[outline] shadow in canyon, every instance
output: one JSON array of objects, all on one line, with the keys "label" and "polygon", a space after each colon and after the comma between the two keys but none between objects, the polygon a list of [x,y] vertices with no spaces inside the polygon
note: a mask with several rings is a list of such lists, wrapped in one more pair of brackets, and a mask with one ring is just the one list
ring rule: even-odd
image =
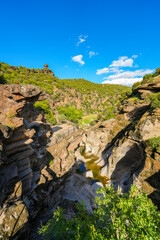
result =
[{"label": "shadow in canyon", "polygon": [[144,150],[144,146],[143,145],[139,145],[136,143],[134,143],[131,147],[119,161],[117,162],[111,175],[111,183],[116,191],[120,188],[123,193],[129,192],[135,178],[137,178],[140,173],[143,169],[145,164],[146,155]]},{"label": "shadow in canyon", "polygon": [[148,178],[144,180],[147,182],[155,189],[157,190],[154,191],[149,195],[148,196],[158,208],[160,211],[160,170]]}]

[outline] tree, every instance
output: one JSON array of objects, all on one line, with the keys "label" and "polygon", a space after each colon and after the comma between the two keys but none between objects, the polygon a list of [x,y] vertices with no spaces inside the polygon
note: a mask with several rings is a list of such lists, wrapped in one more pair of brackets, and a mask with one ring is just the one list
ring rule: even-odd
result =
[{"label": "tree", "polygon": [[156,240],[160,239],[160,214],[157,209],[153,204],[146,194],[138,192],[138,189],[133,186],[129,194],[125,194],[115,193],[112,187],[105,189],[100,189],[98,193],[101,194],[99,198],[98,196],[95,201],[95,206],[97,206],[93,214],[86,211],[85,204],[77,205],[77,213],[71,218],[66,218],[63,210],[59,208],[54,212],[53,219],[49,220],[47,224],[41,227],[38,233],[43,235],[44,239],[50,240],[54,239],[59,240],[63,239],[66,240],[136,240],[134,239],[143,240]]},{"label": "tree", "polygon": [[6,84],[7,82],[3,75],[0,75],[0,84]]}]

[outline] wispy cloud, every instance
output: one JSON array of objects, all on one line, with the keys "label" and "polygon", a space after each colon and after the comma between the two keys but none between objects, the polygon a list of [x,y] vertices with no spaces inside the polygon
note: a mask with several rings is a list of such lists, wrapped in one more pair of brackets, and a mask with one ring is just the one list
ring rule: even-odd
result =
[{"label": "wispy cloud", "polygon": [[93,51],[90,51],[89,54],[89,58],[93,58],[91,57],[95,56],[99,54]]},{"label": "wispy cloud", "polygon": [[134,59],[138,57],[138,55],[132,55],[133,60]]},{"label": "wispy cloud", "polygon": [[86,63],[82,60],[83,56],[84,55],[79,55],[72,57],[72,61],[79,63],[80,65],[84,65]]},{"label": "wispy cloud", "polygon": [[86,38],[89,36],[85,35],[82,35],[78,36],[78,41],[76,45],[78,46],[82,43],[86,41]]},{"label": "wispy cloud", "polygon": [[105,67],[107,68],[97,69],[97,70],[96,74],[99,75],[105,74],[108,73],[119,73],[123,71],[123,70],[117,68],[113,68]]}]

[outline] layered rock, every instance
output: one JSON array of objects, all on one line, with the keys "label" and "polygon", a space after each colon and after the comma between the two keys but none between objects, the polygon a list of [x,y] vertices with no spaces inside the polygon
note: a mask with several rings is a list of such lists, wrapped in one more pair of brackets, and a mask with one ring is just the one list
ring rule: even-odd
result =
[{"label": "layered rock", "polygon": [[74,157],[74,152],[77,148],[82,138],[83,131],[79,130],[73,126],[58,127],[52,126],[47,122],[45,115],[34,107],[35,101],[47,99],[52,109],[53,103],[48,94],[43,93],[41,89],[37,87],[29,85],[4,85],[0,87],[0,99],[1,97],[0,107],[0,157],[0,239],[8,239],[12,237],[12,239],[17,232],[19,237],[27,230],[29,224],[45,206],[54,206],[53,196],[55,191],[63,184],[65,180],[74,170],[74,165],[76,165],[76,161]]}]

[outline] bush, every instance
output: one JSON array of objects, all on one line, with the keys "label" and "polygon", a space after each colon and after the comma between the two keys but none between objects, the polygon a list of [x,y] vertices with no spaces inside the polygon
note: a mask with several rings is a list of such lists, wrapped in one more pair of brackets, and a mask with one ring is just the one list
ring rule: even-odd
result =
[{"label": "bush", "polygon": [[90,126],[93,126],[97,123],[95,121],[91,121],[90,124]]},{"label": "bush", "polygon": [[149,83],[147,82],[152,82],[152,78],[153,78],[152,74],[146,74],[143,78],[143,79],[141,83],[142,84]]},{"label": "bush", "polygon": [[124,194],[115,193],[112,188],[104,189],[100,189],[99,193],[103,194],[103,197],[96,197],[95,204],[97,205],[97,209],[95,209],[93,215],[86,211],[85,204],[77,205],[77,213],[71,218],[66,218],[63,210],[58,207],[54,213],[53,219],[49,220],[47,224],[41,227],[38,233],[43,235],[44,239],[50,240],[55,239],[60,240],[64,239],[65,240],[132,240],[136,239],[143,240],[156,240],[160,239],[160,214],[157,209],[153,204],[151,200],[144,193],[140,193],[133,185],[129,194]]},{"label": "bush", "polygon": [[157,150],[160,146],[160,137],[155,138],[157,137],[155,137],[150,139],[147,141],[148,145],[152,148],[152,150],[158,151]]},{"label": "bush", "polygon": [[45,100],[41,101],[35,102],[34,106],[38,109],[41,110],[43,110],[45,114],[46,114],[50,113],[51,109],[50,111],[50,106],[47,100]]},{"label": "bush", "polygon": [[160,93],[152,93],[149,97],[149,98],[151,101],[151,106],[153,109],[160,108]]},{"label": "bush", "polygon": [[79,118],[80,119],[81,119],[83,115],[83,113],[82,109],[77,109],[73,106],[69,106],[67,104],[64,108],[63,106],[56,108],[58,109],[58,113],[61,115],[65,115],[66,119],[67,119],[73,122],[77,123]]},{"label": "bush", "polygon": [[134,91],[137,87],[141,85],[141,82],[138,82],[134,83],[132,87],[132,91]]},{"label": "bush", "polygon": [[63,114],[59,114],[58,117],[57,117],[60,122],[64,123],[66,119],[66,116]]},{"label": "bush", "polygon": [[115,111],[115,109],[111,107],[109,107],[103,112],[102,113],[102,120],[105,121],[103,120],[108,120],[115,117],[115,113],[114,115]]},{"label": "bush", "polygon": [[155,70],[157,71],[151,75],[153,76],[154,77],[155,77],[159,75],[160,75],[160,68],[159,68]]},{"label": "bush", "polygon": [[3,75],[0,75],[0,84],[6,84],[7,82]]},{"label": "bush", "polygon": [[55,125],[56,123],[56,118],[54,116],[52,110],[51,112],[50,106],[47,100],[45,100],[41,101],[35,102],[34,106],[38,109],[44,112],[46,116],[48,121],[52,124]]}]

